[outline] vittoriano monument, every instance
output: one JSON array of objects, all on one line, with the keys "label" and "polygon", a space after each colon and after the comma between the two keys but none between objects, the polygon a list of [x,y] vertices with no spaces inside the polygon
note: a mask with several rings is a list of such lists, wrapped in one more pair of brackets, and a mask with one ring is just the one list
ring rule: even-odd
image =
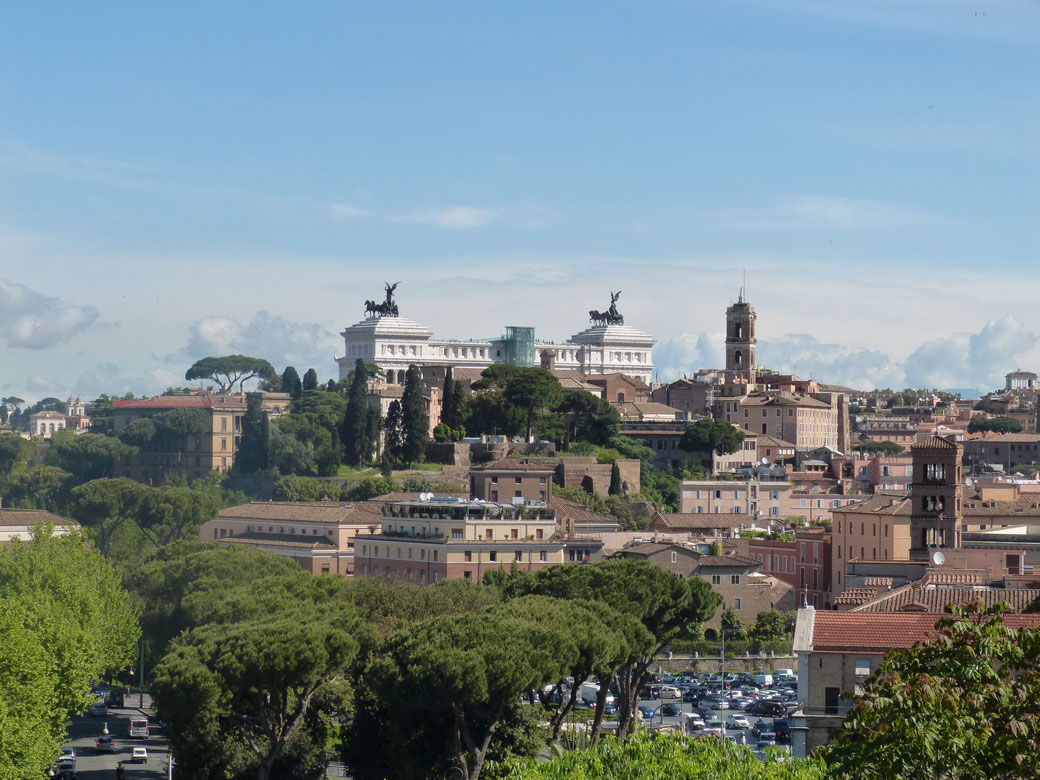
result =
[{"label": "vittoriano monument", "polygon": [[594,325],[624,325],[624,317],[617,310],[616,303],[621,294],[621,290],[615,293],[611,290],[611,303],[609,309],[603,312],[595,310],[589,310],[589,316],[590,322]]},{"label": "vittoriano monument", "polygon": [[393,294],[400,282],[392,284],[384,282],[386,296],[384,302],[378,304],[371,300],[366,300],[365,307],[366,317],[380,316],[383,317],[395,317],[399,316],[399,310],[397,305],[393,298]]}]

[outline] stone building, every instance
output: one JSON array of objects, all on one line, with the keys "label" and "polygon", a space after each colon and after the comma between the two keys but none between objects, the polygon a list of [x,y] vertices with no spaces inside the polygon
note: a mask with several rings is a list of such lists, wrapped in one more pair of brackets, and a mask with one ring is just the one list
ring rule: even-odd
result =
[{"label": "stone building", "polygon": [[[357,557],[355,571],[358,575],[428,584],[447,578],[481,582],[486,571],[496,569],[530,571],[568,562],[568,543],[558,535],[555,512],[547,506],[525,506],[472,500],[434,499],[383,504],[381,533],[359,533],[355,540]],[[602,547],[602,542],[584,538],[580,543],[582,550],[581,563],[591,559],[591,551]]]},{"label": "stone building", "polygon": [[201,540],[256,548],[294,560],[305,570],[313,574],[335,574],[353,577],[355,566],[355,536],[361,532],[370,532],[382,523],[382,504],[377,502],[343,502],[333,501],[299,502],[268,501],[249,503],[221,510],[215,518],[203,524],[199,532]]},{"label": "stone building", "polygon": [[212,471],[228,472],[232,467],[242,434],[242,422],[246,409],[245,395],[218,393],[207,391],[178,396],[161,396],[145,399],[113,401],[113,427],[117,437],[132,421],[177,409],[193,408],[201,410],[209,420],[209,430],[200,436],[188,435],[173,440],[162,439],[143,445],[129,462],[115,465],[113,475],[128,477],[151,484],[160,484],[168,473],[179,473],[191,478],[201,477]]},{"label": "stone building", "polygon": [[606,324],[601,320],[560,343],[536,341],[532,327],[508,326],[503,337],[495,339],[448,340],[434,339],[432,331],[407,317],[386,315],[370,310],[368,317],[342,330],[345,355],[336,358],[341,379],[350,374],[358,357],[376,365],[384,372],[388,383],[402,384],[409,365],[414,364],[424,371],[426,366],[450,366],[481,370],[497,363],[510,363],[523,366],[543,365],[543,354],[558,369],[576,371],[586,375],[608,376],[621,374],[642,381],[647,395],[653,374],[652,350],[657,339],[638,329],[624,324]]},{"label": "stone building", "polygon": [[748,515],[762,520],[768,526],[770,519],[783,517],[792,488],[788,480],[749,478],[744,480],[683,480],[681,487],[681,512],[685,514],[719,514],[728,513]]}]

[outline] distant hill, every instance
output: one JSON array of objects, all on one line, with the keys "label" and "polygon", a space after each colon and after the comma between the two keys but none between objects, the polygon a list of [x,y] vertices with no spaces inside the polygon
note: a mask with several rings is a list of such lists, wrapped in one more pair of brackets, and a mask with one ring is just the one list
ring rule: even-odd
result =
[{"label": "distant hill", "polygon": [[963,400],[974,400],[979,398],[982,394],[978,388],[943,388],[941,392],[953,394],[959,394]]}]

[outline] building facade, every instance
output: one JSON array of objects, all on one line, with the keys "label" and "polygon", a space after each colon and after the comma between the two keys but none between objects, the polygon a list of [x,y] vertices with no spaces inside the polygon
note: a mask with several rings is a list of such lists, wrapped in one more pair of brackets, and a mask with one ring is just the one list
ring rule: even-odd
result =
[{"label": "building facade", "polygon": [[[567,544],[558,534],[555,512],[547,506],[527,506],[471,500],[434,499],[388,503],[383,506],[381,533],[358,534],[354,545],[360,546],[355,571],[357,575],[429,584],[448,578],[481,583],[485,572],[496,569],[532,571],[568,561]],[[587,539],[581,541],[584,562],[591,559],[590,549],[602,547],[602,543]]]},{"label": "building facade", "polygon": [[831,535],[820,528],[796,530],[794,541],[763,539],[749,539],[748,555],[760,562],[762,571],[793,586],[800,602],[804,597],[805,604],[815,607],[829,609],[831,594]]},{"label": "building facade", "polygon": [[557,369],[572,370],[588,375],[604,375],[621,374],[638,379],[645,385],[647,395],[653,372],[652,350],[657,339],[639,329],[622,324],[594,324],[561,343],[535,341],[532,328],[509,326],[504,337],[487,340],[436,340],[431,330],[407,317],[391,316],[370,312],[370,316],[344,329],[341,334],[344,340],[344,356],[336,358],[341,379],[349,375],[358,357],[377,365],[391,384],[403,384],[408,365],[468,367],[481,370],[497,363],[509,363],[532,366],[542,364],[544,355]]}]

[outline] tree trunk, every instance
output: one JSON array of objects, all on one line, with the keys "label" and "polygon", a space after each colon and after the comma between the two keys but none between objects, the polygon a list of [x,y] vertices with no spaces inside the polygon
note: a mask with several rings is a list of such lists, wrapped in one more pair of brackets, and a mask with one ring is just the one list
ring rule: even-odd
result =
[{"label": "tree trunk", "polygon": [[593,746],[598,743],[601,733],[602,724],[607,697],[609,693],[609,686],[613,680],[613,675],[600,678],[600,687],[597,694],[597,700],[591,736]]},{"label": "tree trunk", "polygon": [[575,682],[571,689],[566,702],[564,702],[562,696],[560,706],[556,715],[550,720],[551,730],[551,741],[558,741],[563,722],[565,722],[567,715],[571,712],[575,705],[578,691],[580,688],[581,683]]}]

